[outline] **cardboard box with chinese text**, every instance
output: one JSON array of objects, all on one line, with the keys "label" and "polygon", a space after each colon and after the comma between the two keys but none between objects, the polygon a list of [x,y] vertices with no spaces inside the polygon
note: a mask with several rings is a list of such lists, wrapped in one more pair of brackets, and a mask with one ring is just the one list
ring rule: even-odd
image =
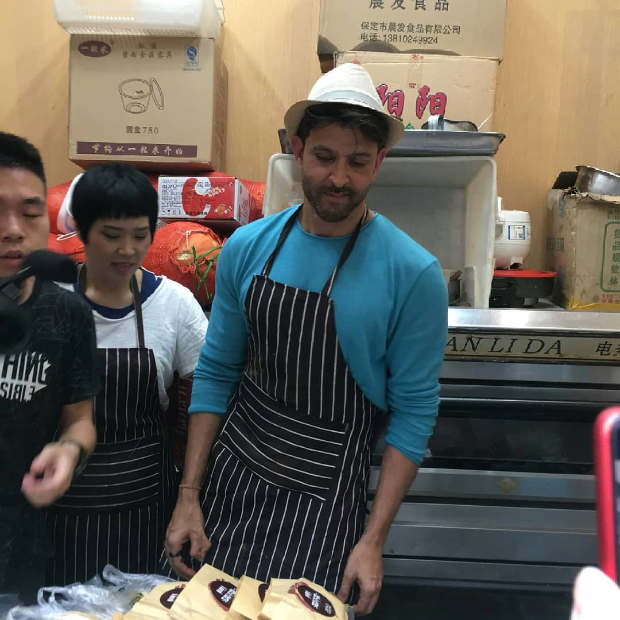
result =
[{"label": "cardboard box with chinese text", "polygon": [[221,61],[215,40],[203,39],[75,35],[71,37],[69,121],[69,158],[84,167],[107,161],[125,161],[143,169],[173,170],[184,169],[209,170],[223,166],[226,125],[227,91],[227,72]]},{"label": "cardboard box with chinese text", "polygon": [[464,120],[474,122],[480,131],[491,131],[495,102],[498,61],[480,58],[469,58],[428,54],[391,54],[368,52],[349,52],[336,55],[336,65],[352,62],[361,64],[370,74],[386,112],[402,119],[407,129],[419,129],[431,114],[442,114],[450,120]]},{"label": "cardboard box with chinese text", "polygon": [[506,6],[506,0],[321,0],[318,48],[318,54],[325,54],[353,50],[383,52],[427,52],[491,58],[501,60],[503,56]]},{"label": "cardboard box with chinese text", "polygon": [[547,244],[548,268],[557,272],[554,296],[554,303],[570,310],[620,311],[620,197],[576,192],[571,189],[551,189],[548,196],[548,229]]},{"label": "cardboard box with chinese text", "polygon": [[158,186],[159,208],[159,217],[164,220],[197,220],[219,229],[232,229],[250,222],[252,212],[255,208],[252,196],[243,183],[234,177],[217,173],[210,176],[188,177],[160,176]]}]

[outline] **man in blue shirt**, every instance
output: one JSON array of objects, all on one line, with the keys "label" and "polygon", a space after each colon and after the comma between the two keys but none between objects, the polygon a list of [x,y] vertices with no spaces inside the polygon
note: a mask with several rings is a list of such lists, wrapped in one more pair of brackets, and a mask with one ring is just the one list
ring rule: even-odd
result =
[{"label": "man in blue shirt", "polygon": [[[177,507],[167,534],[166,549],[171,567],[182,576],[190,578],[203,561],[236,577],[248,575],[261,580],[304,577],[338,593],[342,600],[357,600],[353,585],[359,586],[358,615],[370,613],[378,600],[382,578],[382,549],[394,516],[421,463],[438,409],[439,375],[447,333],[447,290],[437,260],[382,216],[368,209],[365,198],[387,151],[403,136],[402,122],[384,113],[369,75],[360,65],[346,64],[319,78],[307,100],[295,104],[286,114],[285,123],[302,176],[304,203],[242,228],[230,238],[220,255],[211,321],[195,374],[186,461]],[[366,523],[366,499],[373,429],[388,412],[390,418],[379,484],[370,516]],[[191,560],[181,549],[189,541]]]}]

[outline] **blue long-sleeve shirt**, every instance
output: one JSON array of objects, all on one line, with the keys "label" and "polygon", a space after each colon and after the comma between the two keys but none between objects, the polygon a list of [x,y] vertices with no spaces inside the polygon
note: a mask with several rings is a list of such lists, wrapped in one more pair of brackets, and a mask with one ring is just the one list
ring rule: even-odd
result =
[{"label": "blue long-sleeve shirt", "polygon": [[[331,294],[335,310],[335,321],[341,348],[353,376],[366,396],[379,408],[391,414],[386,441],[418,465],[422,460],[438,409],[439,377],[447,334],[447,291],[440,266],[435,258],[383,216],[377,214],[361,231],[352,253],[338,274]],[[239,383],[246,361],[248,331],[244,308],[245,298],[253,276],[261,272],[292,210],[288,210],[240,228],[226,243],[218,260],[215,297],[210,321],[194,378],[190,413],[207,412],[224,415],[229,401]],[[315,236],[304,231],[297,220],[275,261],[270,276],[274,280],[294,287],[320,292],[337,263],[349,237],[332,238]]]}]

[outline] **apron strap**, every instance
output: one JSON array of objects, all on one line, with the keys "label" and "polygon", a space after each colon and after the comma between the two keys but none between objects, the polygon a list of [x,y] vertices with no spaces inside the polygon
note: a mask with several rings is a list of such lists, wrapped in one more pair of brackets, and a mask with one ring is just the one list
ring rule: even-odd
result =
[{"label": "apron strap", "polygon": [[[340,257],[338,264],[322,289],[322,294],[330,295],[336,277],[339,271],[349,257],[355,245],[363,224],[367,217],[368,213],[368,209],[366,205],[364,213],[357,226],[354,232],[349,239]],[[299,206],[287,221],[278,239],[276,246],[266,262],[262,272],[263,276],[268,277],[273,266],[276,257],[284,242],[290,233],[301,210],[302,206]]]},{"label": "apron strap", "polygon": [[322,294],[329,296],[331,293],[335,279],[339,271],[349,257],[355,245],[363,224],[367,217],[368,213],[368,207],[365,205],[365,210],[354,232],[349,239],[342,253],[338,263],[332,274],[323,287]]},{"label": "apron strap", "polygon": [[139,348],[146,348],[145,339],[142,308],[140,291],[135,274],[132,277],[130,285],[132,292],[136,317],[136,321],[138,337]]},{"label": "apron strap", "polygon": [[302,207],[300,206],[290,217],[287,221],[278,239],[276,246],[266,262],[261,275],[268,277],[271,271],[273,264],[278,253],[293,227],[294,223],[300,212]]},{"label": "apron strap", "polygon": [[[134,309],[136,316],[136,321],[138,340],[138,344],[140,348],[146,348],[145,341],[143,318],[140,292],[135,274],[132,277],[130,284],[130,288],[132,293]],[[86,264],[82,264],[79,271],[78,280],[78,291],[85,296],[86,288]]]}]

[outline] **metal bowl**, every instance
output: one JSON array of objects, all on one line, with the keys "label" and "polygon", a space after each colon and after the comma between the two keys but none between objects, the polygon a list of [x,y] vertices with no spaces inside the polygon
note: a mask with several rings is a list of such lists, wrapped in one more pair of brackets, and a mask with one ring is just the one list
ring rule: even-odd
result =
[{"label": "metal bowl", "polygon": [[580,192],[602,194],[616,196],[620,196],[620,175],[615,173],[588,166],[577,166],[578,175],[575,184],[576,189]]}]

